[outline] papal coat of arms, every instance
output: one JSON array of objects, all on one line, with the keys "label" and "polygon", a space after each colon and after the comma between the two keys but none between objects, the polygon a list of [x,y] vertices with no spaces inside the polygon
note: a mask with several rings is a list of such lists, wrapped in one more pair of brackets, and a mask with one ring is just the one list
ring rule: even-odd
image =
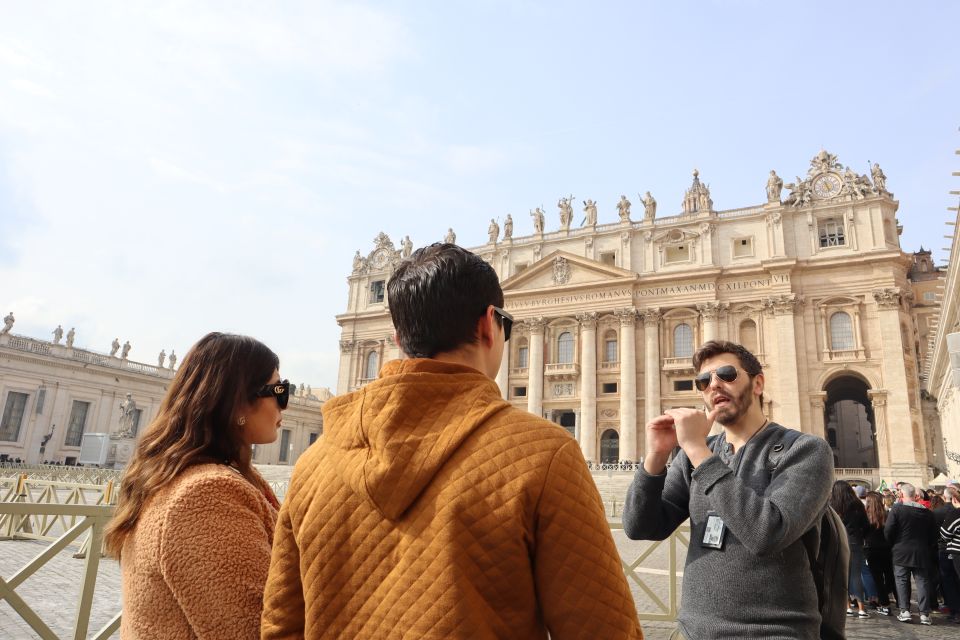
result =
[{"label": "papal coat of arms", "polygon": [[568,261],[562,255],[555,258],[553,267],[553,282],[557,285],[562,285],[567,283],[570,278],[570,269]]}]

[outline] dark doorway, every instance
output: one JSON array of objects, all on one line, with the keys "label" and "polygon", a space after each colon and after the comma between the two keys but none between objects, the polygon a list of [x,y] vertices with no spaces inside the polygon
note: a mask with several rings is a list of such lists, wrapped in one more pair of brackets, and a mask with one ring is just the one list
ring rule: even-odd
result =
[{"label": "dark doorway", "polygon": [[619,460],[619,436],[617,432],[609,428],[602,434],[600,450],[601,458],[601,463],[611,463],[616,464]]},{"label": "dark doorway", "polygon": [[847,468],[876,468],[878,464],[878,455],[876,445],[876,433],[874,413],[868,395],[869,386],[860,378],[848,375],[836,378],[827,384],[825,390],[827,394],[824,419],[827,440],[833,450],[838,467]]},{"label": "dark doorway", "polygon": [[572,411],[561,411],[556,413],[556,421],[572,435],[576,436],[576,414]]}]

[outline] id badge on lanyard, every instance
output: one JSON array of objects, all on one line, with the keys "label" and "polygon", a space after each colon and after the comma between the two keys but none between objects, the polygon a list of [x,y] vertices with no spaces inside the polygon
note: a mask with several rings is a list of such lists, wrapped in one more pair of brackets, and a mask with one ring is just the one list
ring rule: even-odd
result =
[{"label": "id badge on lanyard", "polygon": [[722,549],[725,536],[726,528],[724,522],[717,513],[710,511],[707,515],[707,519],[701,546],[707,548]]}]

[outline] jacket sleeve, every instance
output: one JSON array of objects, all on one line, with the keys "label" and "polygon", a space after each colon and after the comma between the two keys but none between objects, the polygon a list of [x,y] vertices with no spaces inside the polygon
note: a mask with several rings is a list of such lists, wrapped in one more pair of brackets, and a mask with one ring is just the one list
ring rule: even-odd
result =
[{"label": "jacket sleeve", "polygon": [[257,490],[239,475],[235,477],[205,477],[182,488],[173,499],[161,536],[159,565],[162,576],[170,588],[195,635],[206,640],[254,639],[259,637],[263,590],[270,559],[270,532],[264,525],[265,505]]},{"label": "jacket sleeve", "polygon": [[551,639],[564,640],[569,638],[640,639],[642,635],[634,603],[597,489],[576,442],[571,439],[558,450],[550,463],[537,507],[534,525],[533,571],[538,599]]},{"label": "jacket sleeve", "polygon": [[732,469],[716,455],[709,457],[692,472],[691,493],[700,492],[708,496],[711,507],[748,550],[755,555],[778,553],[797,540],[816,522],[828,501],[833,478],[831,449],[825,440],[814,437],[800,437],[784,454],[772,475],[766,491],[761,495],[735,476]]},{"label": "jacket sleeve", "polygon": [[300,554],[298,545],[293,533],[290,512],[292,497],[289,493],[281,508],[275,534],[269,573],[264,594],[264,607],[261,628],[261,640],[273,640],[303,638],[305,625],[305,604],[300,569]]},{"label": "jacket sleeve", "polygon": [[884,535],[889,544],[893,545],[897,543],[899,535],[899,510],[896,504],[890,509],[884,528]]},{"label": "jacket sleeve", "polygon": [[637,471],[627,493],[622,518],[625,534],[633,540],[663,540],[670,536],[689,516],[689,486],[683,470],[689,469],[690,464],[686,454],[680,451],[664,474],[656,475],[649,475],[641,465]]}]

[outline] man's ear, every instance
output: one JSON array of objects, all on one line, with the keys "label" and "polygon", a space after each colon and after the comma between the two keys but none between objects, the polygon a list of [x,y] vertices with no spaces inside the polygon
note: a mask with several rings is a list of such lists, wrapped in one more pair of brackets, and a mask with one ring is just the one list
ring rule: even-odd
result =
[{"label": "man's ear", "polygon": [[763,373],[758,373],[753,379],[753,389],[754,395],[759,396],[763,394],[765,381]]},{"label": "man's ear", "polygon": [[478,319],[475,331],[476,336],[478,341],[482,346],[489,347],[493,346],[497,325],[497,321],[495,317],[495,313],[492,306],[488,305],[486,312]]}]

